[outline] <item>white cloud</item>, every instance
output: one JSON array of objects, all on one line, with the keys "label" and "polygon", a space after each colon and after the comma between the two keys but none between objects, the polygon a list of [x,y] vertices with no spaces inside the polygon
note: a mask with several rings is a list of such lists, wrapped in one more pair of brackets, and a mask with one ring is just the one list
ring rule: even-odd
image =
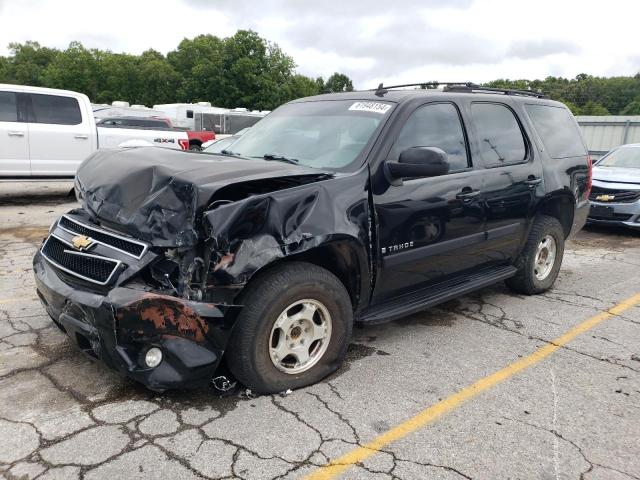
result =
[{"label": "white cloud", "polygon": [[549,75],[574,76],[582,72],[600,75],[630,75],[640,71],[638,49],[633,39],[640,7],[640,3],[627,0],[610,0],[605,4],[593,1],[520,0],[408,0],[393,2],[386,0],[325,0],[319,3],[293,0],[268,0],[258,3],[247,0],[155,0],[66,1],[44,0],[0,0],[0,55],[6,55],[8,42],[34,40],[46,46],[65,48],[71,40],[81,40],[86,46],[138,53],[151,47],[164,53],[175,48],[181,39],[204,33],[227,37],[239,28],[253,28],[262,36],[277,43],[296,60],[299,72],[312,76],[327,76],[338,70],[353,76],[358,87],[372,87],[380,81],[387,83],[434,80],[466,80],[479,82],[497,78],[543,78]]}]

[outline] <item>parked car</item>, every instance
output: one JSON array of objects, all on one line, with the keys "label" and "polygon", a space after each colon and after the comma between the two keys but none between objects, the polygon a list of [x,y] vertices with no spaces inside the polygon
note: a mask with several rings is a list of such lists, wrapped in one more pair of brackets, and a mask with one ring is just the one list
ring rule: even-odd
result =
[{"label": "parked car", "polygon": [[15,85],[0,84],[0,177],[5,178],[27,177],[32,178],[51,177],[72,178],[81,162],[99,148],[104,149],[116,148],[130,140],[146,141],[160,147],[187,150],[189,142],[186,132],[166,130],[96,127],[91,105],[87,96],[76,92]]},{"label": "parked car", "polygon": [[605,225],[618,225],[637,229],[640,228],[640,144],[628,144],[614,149],[595,163],[593,171],[593,187],[590,195],[591,207],[587,223]]},{"label": "parked car", "polygon": [[339,368],[345,356],[354,322],[369,324],[396,319],[503,280],[518,294],[537,294],[551,288],[559,273],[566,239],[584,225],[589,209],[591,163],[575,119],[564,105],[530,92],[485,89],[471,84],[410,91],[381,86],[375,91],[345,92],[300,99],[281,106],[236,141],[228,155],[179,154],[168,150],[137,149],[92,155],[79,169],[75,185],[80,206],[59,218],[33,260],[37,292],[52,320],[89,354],[156,391],[211,383],[222,361],[243,384],[257,392],[277,392],[312,384]]},{"label": "parked car", "polygon": [[236,136],[226,137],[212,142],[203,149],[203,153],[207,153],[218,154],[222,153],[234,143],[240,137]]},{"label": "parked car", "polygon": [[212,131],[192,131],[179,128],[173,127],[170,119],[163,117],[147,117],[125,116],[119,117],[109,117],[101,119],[96,122],[99,127],[128,128],[145,128],[161,130],[167,130],[186,131],[189,142],[189,150],[194,151],[201,151],[205,143],[214,141],[217,135]]},{"label": "parked car", "polygon": [[118,117],[108,117],[96,120],[96,125],[101,127],[124,128],[152,128],[162,130],[168,129],[169,130],[173,128],[171,122],[168,118],[154,117],[121,116],[120,116]]},{"label": "parked car", "polygon": [[250,127],[241,130],[234,135],[226,137],[209,142],[203,145],[203,152],[215,154],[226,153],[226,151],[241,136],[248,131]]}]

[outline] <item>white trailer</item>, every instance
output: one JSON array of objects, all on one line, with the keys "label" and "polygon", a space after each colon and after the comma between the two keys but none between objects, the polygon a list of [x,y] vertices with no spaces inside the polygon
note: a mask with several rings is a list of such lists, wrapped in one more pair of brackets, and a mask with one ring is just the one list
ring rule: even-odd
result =
[{"label": "white trailer", "polygon": [[196,130],[194,121],[196,113],[224,113],[229,111],[229,109],[211,106],[210,102],[200,102],[195,104],[184,103],[164,104],[154,105],[152,110],[160,112],[171,120],[172,124],[176,127],[182,128],[193,131]]}]

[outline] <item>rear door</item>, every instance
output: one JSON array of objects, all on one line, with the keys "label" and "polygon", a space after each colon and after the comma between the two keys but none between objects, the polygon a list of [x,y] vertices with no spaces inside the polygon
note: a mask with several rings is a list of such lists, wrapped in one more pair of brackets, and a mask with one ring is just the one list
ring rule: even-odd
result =
[{"label": "rear door", "polygon": [[73,176],[81,162],[94,151],[96,134],[90,116],[78,98],[70,95],[29,93],[30,104],[28,121],[31,168],[32,176]]},{"label": "rear door", "polygon": [[542,188],[542,163],[536,155],[532,144],[516,112],[519,106],[512,103],[507,99],[499,101],[475,101],[469,98],[467,105],[472,127],[470,131],[475,160],[484,166],[484,185],[480,200],[484,206],[486,214],[486,242],[483,249],[483,254],[488,260],[502,262],[510,261],[518,254],[523,244],[533,212],[538,188]]},{"label": "rear door", "polygon": [[0,90],[0,176],[30,176],[29,145],[29,137],[28,126],[22,117],[25,112],[18,107],[21,105],[22,94],[14,91]]}]

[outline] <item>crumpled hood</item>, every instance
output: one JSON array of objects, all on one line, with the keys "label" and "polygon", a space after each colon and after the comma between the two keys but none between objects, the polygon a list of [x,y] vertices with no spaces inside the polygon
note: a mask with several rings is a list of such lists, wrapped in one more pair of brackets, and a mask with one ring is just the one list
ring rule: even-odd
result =
[{"label": "crumpled hood", "polygon": [[640,168],[605,167],[594,166],[593,171],[593,179],[598,181],[607,182],[612,182],[624,184],[640,184]]},{"label": "crumpled hood", "polygon": [[214,194],[222,188],[246,182],[273,179],[300,179],[305,183],[327,178],[329,172],[275,161],[249,160],[184,152],[154,147],[143,147],[114,150],[100,150],[89,157],[82,163],[76,174],[76,195],[83,208],[100,223],[155,245],[170,247],[195,245],[202,236],[198,223],[201,213],[209,204]]}]

